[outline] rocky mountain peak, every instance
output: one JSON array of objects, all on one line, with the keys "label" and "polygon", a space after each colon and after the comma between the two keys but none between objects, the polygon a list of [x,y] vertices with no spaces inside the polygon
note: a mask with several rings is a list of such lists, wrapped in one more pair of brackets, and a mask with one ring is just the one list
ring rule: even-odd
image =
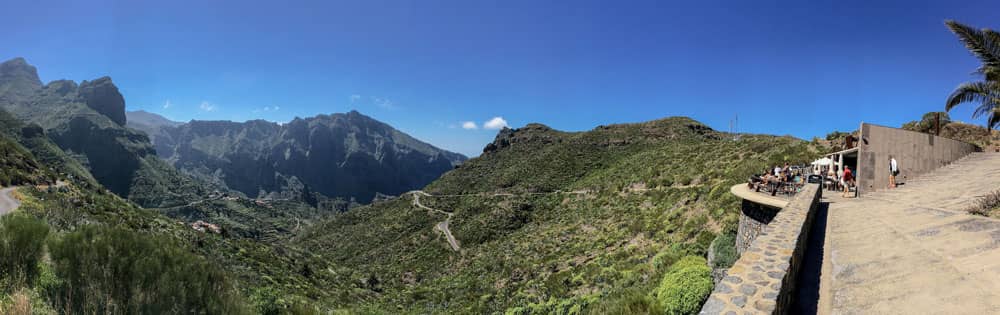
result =
[{"label": "rocky mountain peak", "polygon": [[57,95],[64,96],[70,93],[77,91],[78,85],[74,81],[70,80],[58,80],[48,83],[44,88],[48,91]]},{"label": "rocky mountain peak", "polygon": [[18,57],[13,59],[0,63],[0,84],[1,84],[14,80],[22,80],[25,82],[33,84],[36,88],[41,86],[42,84],[37,74],[37,70],[33,65],[28,64],[26,60],[20,57]]},{"label": "rocky mountain peak", "polygon": [[0,100],[6,100],[13,103],[18,102],[27,98],[37,90],[41,88],[42,84],[39,78],[35,67],[27,63],[25,59],[19,57],[0,63]]},{"label": "rocky mountain peak", "polygon": [[79,96],[86,102],[87,106],[108,117],[117,124],[124,126],[126,123],[125,102],[123,97],[117,88],[113,83],[110,77],[105,76],[92,81],[83,81],[79,86]]}]

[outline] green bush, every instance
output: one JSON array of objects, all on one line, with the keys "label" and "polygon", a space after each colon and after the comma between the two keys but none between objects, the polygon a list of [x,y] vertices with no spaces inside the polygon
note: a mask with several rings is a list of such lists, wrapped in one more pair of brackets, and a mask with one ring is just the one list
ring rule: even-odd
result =
[{"label": "green bush", "polygon": [[662,309],[658,302],[650,296],[642,291],[633,289],[618,295],[613,295],[603,299],[599,302],[588,309],[588,314],[613,315],[630,315],[653,314],[662,314]]},{"label": "green bush", "polygon": [[703,302],[713,290],[713,282],[710,269],[704,258],[696,256],[686,256],[672,266],[662,280],[656,292],[657,298],[666,314],[697,314]]},{"label": "green bush", "polygon": [[244,313],[241,304],[223,273],[204,259],[185,250],[169,238],[135,232],[128,230],[91,225],[85,225],[76,231],[50,241],[49,246],[54,271],[63,281],[49,290],[48,295],[56,309],[67,310],[73,313],[114,313],[151,314],[168,313],[223,314]]},{"label": "green bush", "polygon": [[728,268],[732,266],[738,258],[735,245],[735,233],[724,233],[715,238],[712,244],[714,258],[713,263],[713,268]]},{"label": "green bush", "polygon": [[39,272],[38,263],[43,253],[45,241],[49,228],[45,223],[37,219],[17,214],[0,217],[0,285],[4,286],[3,289],[12,289],[17,287],[31,285],[38,278]]}]

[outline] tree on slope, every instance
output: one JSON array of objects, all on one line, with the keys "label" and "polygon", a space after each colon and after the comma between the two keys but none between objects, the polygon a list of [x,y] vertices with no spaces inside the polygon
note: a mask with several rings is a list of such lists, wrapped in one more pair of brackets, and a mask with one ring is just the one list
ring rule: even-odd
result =
[{"label": "tree on slope", "polygon": [[949,111],[957,105],[965,103],[978,103],[979,105],[973,113],[973,119],[984,115],[988,115],[987,128],[994,128],[1000,126],[1000,33],[989,29],[978,30],[974,28],[948,19],[945,23],[948,27],[983,64],[975,72],[983,76],[984,80],[964,83],[958,86],[946,100],[945,110]]}]

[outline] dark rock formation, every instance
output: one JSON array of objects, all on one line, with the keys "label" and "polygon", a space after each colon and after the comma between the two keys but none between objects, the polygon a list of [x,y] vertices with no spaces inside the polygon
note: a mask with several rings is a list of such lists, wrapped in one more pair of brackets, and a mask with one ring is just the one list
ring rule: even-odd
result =
[{"label": "dark rock formation", "polygon": [[524,142],[537,142],[545,144],[555,143],[561,141],[561,138],[557,135],[561,133],[545,125],[537,123],[531,123],[521,128],[513,129],[505,127],[500,131],[493,142],[487,145],[484,149],[484,153],[491,153],[511,146],[517,143]]},{"label": "dark rock formation", "polygon": [[287,189],[289,181],[301,182],[301,186],[327,196],[369,202],[379,193],[393,195],[421,188],[466,159],[463,155],[442,150],[415,139],[385,124],[355,111],[343,114],[321,115],[308,118],[297,118],[285,125],[259,120],[241,123],[226,121],[194,121],[177,126],[158,125],[154,128],[144,128],[150,133],[159,156],[173,163],[177,168],[200,176],[251,196],[269,195]]},{"label": "dark rock formation", "polygon": [[84,81],[80,84],[78,93],[88,106],[98,112],[106,116],[119,125],[124,126],[126,123],[125,106],[125,102],[123,97],[113,83],[110,77],[105,76],[92,81]]}]

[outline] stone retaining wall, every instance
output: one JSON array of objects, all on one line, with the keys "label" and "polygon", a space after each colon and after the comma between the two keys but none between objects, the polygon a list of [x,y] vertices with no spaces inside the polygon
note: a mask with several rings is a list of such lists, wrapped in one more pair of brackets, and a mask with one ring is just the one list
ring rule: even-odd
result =
[{"label": "stone retaining wall", "polygon": [[792,304],[792,299],[795,294],[796,281],[806,247],[808,235],[821,194],[818,184],[808,184],[787,206],[779,211],[752,242],[749,247],[729,270],[727,276],[717,285],[701,310],[701,314],[786,314]]},{"label": "stone retaining wall", "polygon": [[760,233],[773,219],[780,209],[763,205],[744,199],[741,205],[741,214],[740,214],[736,240],[736,249],[738,254],[742,254],[751,245],[753,241]]}]

